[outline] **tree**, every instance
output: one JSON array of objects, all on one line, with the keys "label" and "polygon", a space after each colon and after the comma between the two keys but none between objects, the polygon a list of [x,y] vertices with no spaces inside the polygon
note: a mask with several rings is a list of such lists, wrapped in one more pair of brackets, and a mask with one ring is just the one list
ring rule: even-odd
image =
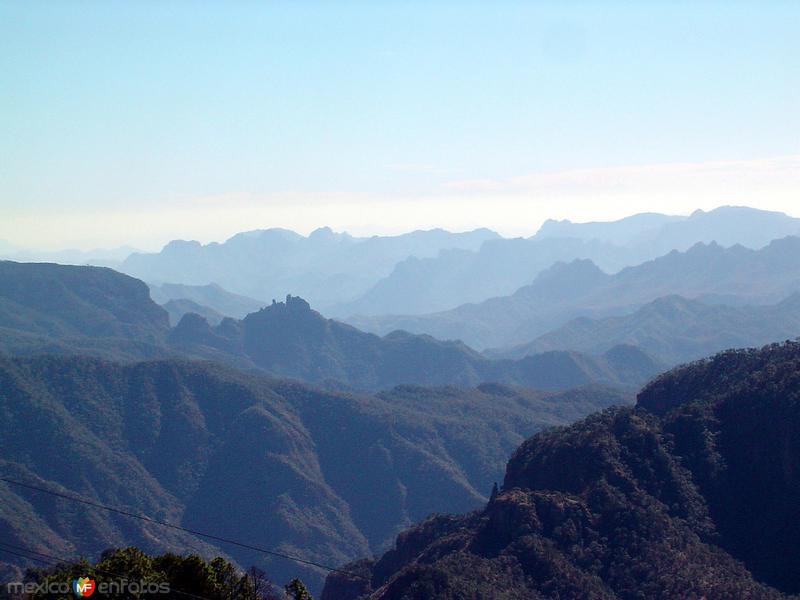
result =
[{"label": "tree", "polygon": [[291,600],[313,600],[313,598],[305,586],[300,580],[295,578],[284,587]]},{"label": "tree", "polygon": [[249,593],[247,597],[256,600],[283,600],[279,591],[269,578],[264,571],[252,565],[243,578],[248,582]]},{"label": "tree", "polygon": [[[198,555],[180,555],[169,553],[157,556],[151,556],[134,547],[105,551],[96,565],[84,560],[72,563],[63,563],[51,568],[30,570],[26,577],[26,582],[49,583],[64,585],[80,577],[88,577],[105,586],[102,596],[111,600],[129,600],[133,598],[184,597],[193,595],[211,600],[283,600],[282,594],[270,581],[264,572],[254,567],[244,574],[224,558],[218,557],[208,561]],[[31,599],[48,599],[54,597],[53,593],[36,592],[30,595]],[[300,592],[307,595],[294,596],[303,600],[313,600],[298,580]],[[172,592],[178,596],[163,595]]]}]

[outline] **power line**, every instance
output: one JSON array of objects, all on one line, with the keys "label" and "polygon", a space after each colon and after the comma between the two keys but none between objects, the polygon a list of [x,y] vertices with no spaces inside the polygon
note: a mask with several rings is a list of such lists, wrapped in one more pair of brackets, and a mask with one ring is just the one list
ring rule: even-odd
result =
[{"label": "power line", "polygon": [[31,560],[45,564],[54,564],[53,561],[38,559],[34,557],[27,556],[27,555],[16,552],[2,548],[0,548],[0,552],[4,552],[10,554],[23,558],[27,560]]},{"label": "power line", "polygon": [[234,545],[242,548],[312,566],[331,572],[335,572],[364,580],[369,579],[362,575],[299,557],[226,538],[162,521],[143,515],[135,513],[75,496],[62,493],[0,476],[0,480],[10,484],[33,490],[71,501],[143,521],[213,540],[219,542]]},{"label": "power line", "polygon": [[[75,563],[76,561],[39,552],[23,546],[19,546],[0,541],[0,546],[5,546],[25,552],[29,554],[33,554],[44,557],[49,560],[40,559],[30,556],[26,556],[17,552],[0,547],[0,551],[45,564],[64,564]],[[129,577],[92,566],[89,566],[93,571],[114,577],[127,582],[133,581]],[[175,593],[200,600],[213,600],[207,597],[190,593],[174,588],[170,585],[170,593]]]}]

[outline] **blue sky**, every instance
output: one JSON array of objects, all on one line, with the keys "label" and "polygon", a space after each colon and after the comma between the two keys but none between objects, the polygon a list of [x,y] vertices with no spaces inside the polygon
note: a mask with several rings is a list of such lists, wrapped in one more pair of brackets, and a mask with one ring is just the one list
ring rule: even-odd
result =
[{"label": "blue sky", "polygon": [[460,229],[484,225],[512,234],[532,234],[544,218],[602,219],[648,210],[680,213],[730,202],[798,213],[800,181],[800,3],[582,2],[561,3],[379,2],[206,3],[204,2],[0,2],[0,237],[16,244],[41,247],[133,244],[150,248],[174,237],[220,240],[241,229],[284,225],[305,232],[323,224],[366,234],[436,226]]}]

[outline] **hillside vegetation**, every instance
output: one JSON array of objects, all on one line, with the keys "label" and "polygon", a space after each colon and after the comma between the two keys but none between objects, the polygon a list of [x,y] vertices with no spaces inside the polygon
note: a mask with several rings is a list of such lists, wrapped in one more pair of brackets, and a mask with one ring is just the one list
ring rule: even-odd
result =
[{"label": "hillside vegetation", "polygon": [[640,393],[636,408],[611,408],[572,425],[539,433],[520,446],[509,461],[502,490],[482,510],[462,516],[440,516],[428,520],[397,537],[396,547],[377,560],[350,564],[369,579],[369,583],[331,574],[322,599],[454,600],[472,598],[605,598],[609,599],[672,598],[782,598],[800,592],[800,526],[796,517],[800,490],[800,344],[788,343],[747,351],[730,351],[658,377]]},{"label": "hillside vegetation", "polygon": [[[400,387],[375,396],[332,394],[290,382],[272,380],[207,363],[161,361],[122,365],[91,358],[50,356],[25,359],[0,358],[0,472],[5,477],[97,501],[203,531],[334,565],[384,549],[401,529],[433,512],[470,510],[479,506],[502,475],[504,460],[517,444],[541,427],[569,422],[604,406],[629,402],[625,395],[593,387],[550,395],[488,384],[475,389]],[[260,565],[278,582],[299,574],[318,587],[321,573],[235,547],[212,548],[202,538],[79,505],[0,482],[0,529],[6,542],[66,556],[95,555],[109,547],[137,546],[147,552],[195,550],[209,557],[223,552],[243,566]]]}]

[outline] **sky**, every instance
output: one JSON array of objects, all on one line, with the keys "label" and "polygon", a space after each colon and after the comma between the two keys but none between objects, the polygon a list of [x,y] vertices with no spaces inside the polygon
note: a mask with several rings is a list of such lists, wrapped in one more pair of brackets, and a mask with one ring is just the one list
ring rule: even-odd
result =
[{"label": "sky", "polygon": [[158,2],[0,1],[0,239],[17,246],[44,249],[131,246],[153,250],[171,239],[223,240],[238,231],[283,226],[305,234],[322,225],[364,236],[435,227],[460,230],[486,226],[507,235],[532,235],[544,219],[607,220],[645,211],[685,214],[730,203],[800,214],[800,2],[414,2]]}]

